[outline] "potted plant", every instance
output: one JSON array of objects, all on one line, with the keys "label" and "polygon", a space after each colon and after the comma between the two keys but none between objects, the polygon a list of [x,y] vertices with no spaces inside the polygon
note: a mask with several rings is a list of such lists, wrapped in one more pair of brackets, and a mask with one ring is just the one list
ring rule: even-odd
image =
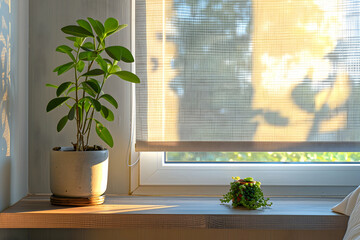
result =
[{"label": "potted plant", "polygon": [[249,177],[242,179],[239,177],[233,177],[234,181],[230,183],[230,188],[229,192],[224,195],[222,199],[220,199],[221,203],[228,203],[232,201],[232,207],[238,207],[242,206],[252,210],[259,209],[257,208],[270,206],[273,204],[269,200],[269,198],[265,199],[262,191],[260,187],[261,183],[258,181],[254,181],[253,177]]},{"label": "potted plant", "polygon": [[54,72],[60,75],[71,70],[73,74],[72,81],[66,81],[58,85],[50,84],[46,85],[56,89],[56,97],[49,101],[45,111],[49,112],[61,106],[67,109],[66,114],[59,121],[57,125],[57,132],[61,131],[69,121],[75,122],[76,141],[72,142],[72,147],[56,147],[51,151],[50,166],[50,183],[53,196],[65,198],[92,198],[101,196],[106,191],[108,164],[108,150],[98,145],[90,144],[90,133],[94,129],[101,140],[112,148],[114,144],[110,131],[100,122],[104,121],[114,121],[114,115],[109,106],[117,108],[118,104],[114,97],[107,93],[103,93],[103,88],[108,79],[112,76],[133,83],[140,83],[139,78],[131,72],[122,70],[118,64],[122,61],[129,64],[135,61],[129,50],[122,46],[107,46],[105,39],[126,27],[126,23],[121,26],[115,18],[108,18],[103,25],[100,21],[90,18],[86,20],[81,19],[77,21],[77,25],[64,26],[61,30],[69,36],[65,37],[71,44],[58,46],[55,50],[68,56],[69,62],[55,68]]}]

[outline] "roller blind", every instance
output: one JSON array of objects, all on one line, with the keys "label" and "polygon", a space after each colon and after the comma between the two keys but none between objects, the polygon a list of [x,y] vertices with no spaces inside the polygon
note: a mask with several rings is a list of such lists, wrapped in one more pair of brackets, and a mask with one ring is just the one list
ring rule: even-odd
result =
[{"label": "roller blind", "polygon": [[136,0],[136,70],[142,81],[136,87],[136,151],[358,151],[360,147],[360,8],[360,1],[355,0],[170,0]]}]

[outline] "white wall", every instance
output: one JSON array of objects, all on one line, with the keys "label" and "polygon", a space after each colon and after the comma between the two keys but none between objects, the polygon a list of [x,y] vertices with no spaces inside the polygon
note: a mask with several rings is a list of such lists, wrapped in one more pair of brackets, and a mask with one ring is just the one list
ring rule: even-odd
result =
[{"label": "white wall", "polygon": [[[72,141],[76,140],[74,125],[67,125],[61,133],[57,133],[56,126],[59,119],[66,113],[58,109],[46,114],[45,108],[49,100],[56,96],[54,89],[45,87],[46,83],[59,84],[62,80],[73,77],[70,72],[58,77],[52,71],[56,66],[68,62],[65,55],[55,52],[55,48],[59,45],[69,43],[64,34],[60,30],[63,26],[75,24],[77,19],[91,17],[104,21],[107,17],[114,17],[122,24],[127,23],[129,27],[109,38],[109,43],[130,47],[130,0],[30,0],[30,31],[29,72],[29,193],[50,193],[49,182],[49,157],[50,149],[56,146],[70,146]],[[114,138],[114,148],[110,149],[108,193],[117,194],[128,194],[129,171],[126,165],[126,152],[129,139],[130,111],[130,84],[115,78],[108,80],[106,90],[118,100],[119,108],[115,112],[115,121],[107,124]],[[95,134],[92,138],[94,144],[104,145],[100,139]],[[123,65],[123,69],[130,69],[130,65]]]},{"label": "white wall", "polygon": [[24,197],[28,192],[28,90],[28,12],[29,6],[28,0],[14,1],[8,1],[0,0],[0,12],[2,22],[0,28],[0,77],[1,81],[0,88],[0,168],[0,211]]}]

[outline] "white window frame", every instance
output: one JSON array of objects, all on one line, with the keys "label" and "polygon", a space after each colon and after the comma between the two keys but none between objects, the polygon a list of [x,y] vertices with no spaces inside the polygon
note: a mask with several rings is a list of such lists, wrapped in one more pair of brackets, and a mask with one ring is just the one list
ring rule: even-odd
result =
[{"label": "white window frame", "polygon": [[356,186],[360,184],[360,164],[355,164],[347,163],[343,164],[339,163],[330,164],[324,163],[319,164],[313,163],[303,163],[299,164],[295,163],[202,163],[165,163],[164,158],[164,152],[142,152],[140,159],[140,185],[201,185],[228,185],[232,176],[251,177],[262,182],[263,185],[280,186],[305,186],[309,185],[316,186]]}]

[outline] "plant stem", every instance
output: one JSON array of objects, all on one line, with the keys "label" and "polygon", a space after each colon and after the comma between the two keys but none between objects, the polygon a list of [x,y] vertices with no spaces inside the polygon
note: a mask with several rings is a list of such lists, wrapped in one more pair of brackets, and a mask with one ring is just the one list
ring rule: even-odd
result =
[{"label": "plant stem", "polygon": [[[89,129],[86,126],[88,114],[90,112],[86,111],[85,111],[84,104],[85,104],[83,101],[82,106],[82,111],[83,117],[85,113],[86,112],[85,118],[83,118],[83,121],[81,122],[80,129],[81,135],[84,142],[83,136],[85,133],[86,132],[85,129]],[[95,38],[93,38],[94,42],[94,49],[97,49],[94,51],[98,52],[101,44],[99,43],[97,47],[96,46],[96,42]],[[96,58],[95,59],[91,61],[91,62],[88,66],[88,70],[89,72]],[[83,150],[87,150],[86,149],[88,146],[88,136],[87,139],[86,146],[83,141]],[[83,99],[85,96],[85,91],[83,88]],[[88,77],[89,76],[86,76],[85,81],[87,81]],[[82,127],[82,131],[81,129]],[[100,53],[99,54],[100,56]]]},{"label": "plant stem", "polygon": [[[92,109],[92,111],[89,123],[88,124],[88,128],[87,126],[86,133],[88,130],[87,136],[86,145],[88,145],[88,143],[90,135],[90,131],[93,119],[94,111],[94,109]],[[107,80],[108,76],[106,75],[104,75],[104,78],[99,92],[97,96],[96,95],[96,100],[98,100],[100,95],[105,82]]]},{"label": "plant stem", "polygon": [[[94,111],[94,110],[93,108],[91,115],[89,123],[87,128],[85,132],[84,131],[84,135],[87,131],[88,132],[87,135],[86,145],[88,145],[90,135],[90,131],[93,119]],[[105,82],[109,76],[109,74],[105,74],[101,85],[100,90],[97,96],[96,95],[96,100],[99,100],[100,95],[102,90],[105,83]],[[113,64],[109,70],[110,73],[115,64],[115,60],[113,63]]]},{"label": "plant stem", "polygon": [[75,92],[76,98],[75,96],[76,112],[77,132],[77,138],[76,151],[79,151],[80,147],[80,143],[79,138],[81,134],[80,129],[80,121],[78,105],[78,80],[79,80],[77,76],[77,67],[78,59],[79,55],[80,47],[78,47],[76,57],[75,64]]}]

